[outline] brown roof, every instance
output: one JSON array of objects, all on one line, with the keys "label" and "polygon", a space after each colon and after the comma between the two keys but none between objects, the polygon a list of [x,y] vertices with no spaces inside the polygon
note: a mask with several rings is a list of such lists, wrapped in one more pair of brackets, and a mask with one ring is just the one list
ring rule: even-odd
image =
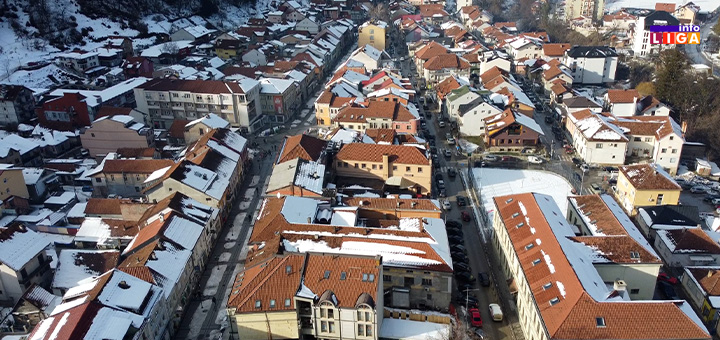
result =
[{"label": "brown roof", "polygon": [[238,83],[212,80],[185,80],[165,78],[161,78],[151,80],[137,87],[149,91],[182,91],[194,93],[221,94],[230,94],[234,93],[241,94],[244,92]]},{"label": "brown roof", "polygon": [[454,76],[449,76],[435,86],[435,90],[439,99],[441,100],[452,91],[461,87],[462,86],[457,80]]},{"label": "brown roof", "polygon": [[372,139],[376,143],[384,142],[392,144],[394,140],[395,136],[395,129],[365,129],[365,135]]},{"label": "brown roof", "polygon": [[451,53],[441,54],[433,57],[424,63],[423,68],[429,70],[439,70],[451,68],[454,69],[469,69],[470,65],[468,61],[456,55]]},{"label": "brown roof", "polygon": [[562,84],[558,83],[556,83],[551,87],[551,91],[556,95],[560,95],[565,93],[570,92],[570,89],[566,86]]},{"label": "brown roof", "polygon": [[366,107],[356,106],[348,106],[340,110],[336,116],[334,121],[341,122],[364,122],[368,119],[373,118],[382,118],[391,119],[392,121],[407,122],[417,119],[404,105],[398,102],[386,101],[371,101],[367,103]]},{"label": "brown roof", "polygon": [[133,158],[148,157],[152,157],[155,153],[155,148],[118,148],[117,151],[119,157],[126,158]]},{"label": "brown roof", "polygon": [[720,270],[712,268],[689,267],[685,269],[687,269],[692,275],[708,296],[720,296]]},{"label": "brown roof", "polygon": [[[709,335],[679,308],[677,302],[671,301],[666,302],[654,301],[616,302],[596,301],[585,290],[574,268],[570,263],[548,220],[564,225],[561,211],[553,203],[554,209],[546,206],[553,201],[550,196],[527,193],[494,198],[497,213],[499,214],[521,267],[550,338],[558,339],[707,339]],[[596,318],[603,318],[605,327],[598,327]],[[544,215],[551,213],[558,217]],[[562,284],[562,291],[557,287]],[[557,298],[553,304],[549,302]]]},{"label": "brown roof", "polygon": [[[303,284],[321,298],[325,297],[328,291],[335,295],[337,302],[337,307],[353,308],[358,304],[361,294],[369,294],[372,301],[372,308],[377,300],[378,285],[382,285],[379,268],[380,258],[352,256],[320,255],[313,254],[308,257],[305,267]],[[344,270],[346,274],[346,278],[342,280],[341,275]],[[370,275],[374,275],[374,281],[369,280]],[[329,271],[329,277],[325,278],[326,271]],[[367,273],[368,278],[364,281],[362,280]]]},{"label": "brown roof", "polygon": [[87,202],[87,204],[84,211],[86,215],[121,215],[122,213],[120,203],[121,199],[94,198],[90,198]]},{"label": "brown roof", "polygon": [[429,199],[411,199],[389,198],[357,198],[352,197],[343,199],[343,204],[350,206],[357,206],[363,209],[395,210],[422,210],[438,212],[441,211],[439,207]]},{"label": "brown roof", "polygon": [[681,187],[663,170],[657,170],[655,166],[650,164],[639,164],[635,165],[630,165],[622,166],[618,169],[636,190],[676,190],[680,191]]},{"label": "brown roof", "polygon": [[130,115],[132,108],[122,107],[102,106],[98,111],[95,116],[96,119],[107,116],[122,115]]},{"label": "brown roof", "polygon": [[670,116],[634,116],[632,117],[624,117],[615,121],[616,125],[621,126],[630,130],[629,134],[638,135],[654,135],[660,139],[671,134],[676,134],[682,137],[683,134],[679,126]]},{"label": "brown roof", "polygon": [[673,13],[675,10],[676,4],[674,3],[661,3],[659,2],[655,4],[655,10],[658,11],[664,11],[669,13]]},{"label": "brown roof", "polygon": [[[630,236],[582,236],[578,237],[571,237],[570,239],[583,244],[587,246],[595,252],[594,256],[602,258],[599,262],[604,262],[608,261],[619,264],[628,263],[653,263],[662,264],[661,259],[651,253],[647,249],[640,245]],[[631,252],[636,252],[638,257],[631,256]]]},{"label": "brown roof", "polygon": [[608,99],[611,103],[635,103],[640,97],[639,92],[635,89],[629,89],[631,90],[623,89],[609,89],[607,93]]},{"label": "brown roof", "polygon": [[135,267],[121,267],[117,269],[121,271],[151,284],[157,284],[155,281],[151,271],[147,266],[137,266]]},{"label": "brown roof", "polygon": [[543,76],[545,80],[550,80],[563,74],[563,72],[559,67],[555,66],[551,66],[551,67],[544,71],[543,72]]},{"label": "brown roof", "polygon": [[434,41],[432,41],[416,51],[415,56],[416,59],[424,60],[428,60],[435,56],[443,54],[448,53],[449,50],[444,46]]},{"label": "brown roof", "polygon": [[185,127],[190,121],[188,120],[176,119],[171,126],[168,131],[168,134],[170,137],[182,139],[184,138]]},{"label": "brown roof", "polygon": [[422,151],[416,147],[412,146],[353,143],[352,143],[343,146],[336,156],[338,160],[350,162],[356,161],[365,162],[372,162],[381,163],[383,160],[383,155],[388,155],[389,163],[401,164],[430,165],[430,161]]},{"label": "brown roof", "polygon": [[432,17],[436,14],[439,14],[443,16],[448,16],[449,14],[443,9],[443,5],[441,4],[426,4],[424,5],[418,5],[417,7],[422,17]]},{"label": "brown roof", "polygon": [[105,160],[103,169],[101,173],[111,174],[124,173],[149,174],[157,170],[170,166],[174,164],[173,160],[165,159],[158,160],[154,159],[117,159],[113,160]]},{"label": "brown roof", "polygon": [[[236,309],[236,313],[270,310],[270,300],[274,298],[276,307],[272,309],[280,311],[287,310],[295,310],[293,299],[300,286],[306,254],[288,254],[284,256],[273,257],[266,261],[244,270],[236,275],[227,303],[227,307]],[[261,308],[254,308],[257,300],[261,302]],[[290,299],[290,306],[285,306],[285,299]]]},{"label": "brown roof", "polygon": [[114,268],[118,263],[120,252],[118,251],[103,251],[101,252],[85,251],[75,252],[73,259],[75,261],[75,265],[81,264],[85,266],[94,273],[102,274]]},{"label": "brown roof", "polygon": [[665,233],[665,235],[673,244],[675,246],[673,252],[684,253],[691,251],[696,254],[720,254],[720,245],[715,241],[704,231],[700,228],[691,228],[687,229],[664,230],[658,232]]},{"label": "brown roof", "polygon": [[325,147],[326,141],[308,135],[302,134],[300,135],[286,137],[281,153],[276,163],[278,164],[292,159],[299,158],[310,161],[317,161]]},{"label": "brown roof", "polygon": [[501,69],[496,66],[495,66],[478,75],[482,83],[485,83],[500,76],[503,76],[507,74],[504,70]]}]

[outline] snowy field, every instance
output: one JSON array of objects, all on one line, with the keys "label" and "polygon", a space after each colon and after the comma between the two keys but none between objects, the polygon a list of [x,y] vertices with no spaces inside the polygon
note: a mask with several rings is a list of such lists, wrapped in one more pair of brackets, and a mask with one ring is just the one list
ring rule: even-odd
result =
[{"label": "snowy field", "polygon": [[[605,10],[612,13],[622,8],[635,8],[654,9],[656,3],[661,1],[655,0],[608,0],[605,5]],[[691,2],[700,7],[700,12],[711,12],[720,7],[720,0],[694,0]],[[676,3],[678,6],[683,5],[688,1],[685,0],[663,0],[662,3]]]},{"label": "snowy field", "polygon": [[476,182],[481,184],[481,199],[491,221],[494,208],[493,198],[507,195],[534,192],[548,195],[552,197],[561,211],[565,214],[568,206],[567,196],[571,194],[572,187],[565,178],[550,172],[543,171],[527,170],[498,169],[494,168],[474,168],[473,172]]}]

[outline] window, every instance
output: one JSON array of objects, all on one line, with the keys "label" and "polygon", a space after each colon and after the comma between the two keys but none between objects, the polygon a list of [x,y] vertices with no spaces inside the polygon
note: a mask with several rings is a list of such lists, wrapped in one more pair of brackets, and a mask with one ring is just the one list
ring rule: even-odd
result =
[{"label": "window", "polygon": [[365,335],[364,333],[365,329],[365,325],[359,324],[358,325],[358,331],[357,335],[359,336],[363,336]]},{"label": "window", "polygon": [[362,280],[363,282],[367,282],[368,280],[368,275],[367,273],[363,273],[362,276]]},{"label": "window", "polygon": [[656,205],[661,205],[662,203],[662,199],[663,201],[664,195],[662,194],[658,194],[656,202]]},{"label": "window", "polygon": [[596,317],[596,326],[600,328],[606,327],[605,321],[603,317]]},{"label": "window", "polygon": [[524,248],[527,250],[529,250],[533,248],[535,246],[533,245],[535,244],[531,243],[529,244]]},{"label": "window", "polygon": [[325,321],[321,321],[321,332],[327,332],[327,322]]},{"label": "window", "polygon": [[365,169],[366,168],[366,164],[364,163],[362,163],[361,166],[361,168]]},{"label": "window", "polygon": [[343,167],[346,168],[348,167],[348,163],[343,163]]},{"label": "window", "polygon": [[255,308],[259,309],[260,307],[261,309],[261,300],[256,300],[255,303]]},{"label": "window", "polygon": [[411,172],[411,167],[407,166],[406,168],[406,172]]},{"label": "window", "polygon": [[276,304],[276,300],[272,299],[271,298],[269,307],[271,308],[275,308]]},{"label": "window", "polygon": [[340,167],[342,166],[342,162],[337,162],[337,166]]},{"label": "window", "polygon": [[670,136],[669,139],[670,140],[674,140],[674,136]]},{"label": "window", "polygon": [[347,274],[344,270],[342,273],[341,271],[340,280],[346,280]]},{"label": "window", "polygon": [[397,166],[393,165],[393,168],[391,168],[395,171],[397,171]]},{"label": "window", "polygon": [[603,144],[601,143],[596,143],[596,149],[599,149],[603,147]]},{"label": "window", "polygon": [[376,170],[377,169],[377,165],[375,164],[373,164],[372,167],[373,170]]},{"label": "window", "polygon": [[177,98],[179,97],[179,94],[177,93],[172,93],[172,97]]},{"label": "window", "polygon": [[372,325],[366,325],[365,335],[369,337],[373,335],[373,330]]},{"label": "window", "polygon": [[661,153],[666,153],[667,151],[667,149],[666,148],[662,148],[661,151]]},{"label": "window", "polygon": [[532,264],[534,265],[532,266],[537,265],[541,263],[541,260],[539,259],[534,259],[536,260],[533,260]]},{"label": "window", "polygon": [[550,289],[552,287],[552,283],[550,282],[549,282],[545,284],[544,283],[543,288],[545,290]]},{"label": "window", "polygon": [[414,283],[414,278],[412,277],[404,277],[404,287],[411,287]]},{"label": "window", "polygon": [[432,279],[430,278],[423,278],[422,281],[422,285],[425,286],[432,286]]},{"label": "window", "polygon": [[101,183],[102,179],[101,181],[101,178],[95,178],[95,180],[97,183]]},{"label": "window", "polygon": [[328,326],[330,334],[331,333],[335,333],[335,323],[331,321],[329,323],[328,321]]},{"label": "window", "polygon": [[556,304],[560,302],[559,298],[555,297],[556,298],[551,299],[549,302],[551,306]]},{"label": "window", "polygon": [[652,137],[645,137],[645,142],[652,142]]},{"label": "window", "polygon": [[324,273],[324,279],[329,279],[331,271],[330,270],[326,270]]},{"label": "window", "polygon": [[370,274],[369,277],[369,282],[374,282],[375,278],[375,275],[374,274]]},{"label": "window", "polygon": [[285,307],[290,307],[291,305],[291,299],[287,298],[286,300],[285,298]]},{"label": "window", "polygon": [[383,282],[391,282],[392,280],[390,275],[383,275]]},{"label": "window", "polygon": [[639,289],[635,288],[637,289],[632,289],[630,290],[630,294],[639,294]]},{"label": "window", "polygon": [[292,266],[289,265],[285,267],[286,274],[290,274],[292,271]]},{"label": "window", "polygon": [[417,170],[418,173],[422,173],[423,171],[424,170],[420,167],[418,167]]},{"label": "window", "polygon": [[358,168],[358,163],[355,163],[354,166],[356,168]]},{"label": "window", "polygon": [[634,139],[633,140],[637,142],[640,142],[641,140],[641,138],[639,137],[634,137]]},{"label": "window", "polygon": [[671,149],[671,153],[676,154],[678,150],[676,149]]}]

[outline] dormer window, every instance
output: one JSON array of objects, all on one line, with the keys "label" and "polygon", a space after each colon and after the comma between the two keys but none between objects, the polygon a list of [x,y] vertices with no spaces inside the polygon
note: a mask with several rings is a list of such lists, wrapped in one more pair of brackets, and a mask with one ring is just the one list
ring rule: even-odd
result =
[{"label": "dormer window", "polygon": [[516,226],[516,228],[520,228],[520,227],[524,226],[524,222],[520,222],[522,223],[518,223]]},{"label": "dormer window", "polygon": [[342,273],[341,271],[340,280],[346,280],[347,276],[347,273],[343,271]]},{"label": "dormer window", "polygon": [[640,259],[640,255],[639,252],[635,251],[631,251],[630,254],[630,258],[635,260],[639,260]]},{"label": "dormer window", "polygon": [[550,282],[547,283],[543,285],[543,289],[546,290],[552,287],[552,283]]},{"label": "dormer window", "polygon": [[515,218],[519,216],[519,214],[520,213],[516,212],[512,214],[512,218]]},{"label": "dormer window", "polygon": [[603,317],[596,317],[596,325],[598,328],[602,328],[606,327],[606,325],[605,321]]},{"label": "dormer window", "polygon": [[541,263],[541,260],[540,259],[536,259],[532,261],[533,266],[537,265]]},{"label": "dormer window", "polygon": [[556,304],[560,302],[559,298],[555,297],[556,298],[551,299],[549,302],[551,306]]},{"label": "dormer window", "polygon": [[533,245],[535,244],[531,243],[529,244],[524,248],[527,250],[529,250],[533,248],[535,246]]},{"label": "dormer window", "polygon": [[324,279],[329,279],[331,271],[330,270],[326,270],[324,273]]},{"label": "dormer window", "polygon": [[261,300],[256,300],[255,303],[255,308],[257,309],[261,308]]},{"label": "dormer window", "polygon": [[288,265],[285,268],[286,274],[290,274],[292,271],[292,266]]},{"label": "dormer window", "polygon": [[276,306],[276,300],[272,299],[271,298],[269,307],[271,308],[275,308]]}]

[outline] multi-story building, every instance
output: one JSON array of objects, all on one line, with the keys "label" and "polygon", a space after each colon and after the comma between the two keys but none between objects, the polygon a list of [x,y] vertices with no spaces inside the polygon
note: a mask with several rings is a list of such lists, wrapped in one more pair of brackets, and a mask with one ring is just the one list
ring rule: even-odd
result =
[{"label": "multi-story building", "polygon": [[363,132],[367,129],[380,128],[393,129],[399,133],[405,133],[416,134],[419,128],[418,124],[419,114],[416,108],[411,103],[407,106],[395,101],[370,101],[364,106],[347,106],[341,109],[333,121],[333,127],[340,127]]},{"label": "multi-story building", "polygon": [[300,87],[298,82],[292,79],[264,78],[260,80],[260,105],[264,116],[272,123],[284,123],[293,117],[299,110],[301,103]]},{"label": "multi-story building", "polygon": [[427,83],[428,88],[436,85],[444,80],[448,77],[452,76],[469,77],[470,73],[470,65],[468,61],[461,57],[451,53],[440,54],[433,57],[423,64],[423,76]]},{"label": "multi-story building", "polygon": [[79,72],[84,72],[89,69],[99,66],[98,52],[87,52],[79,50],[75,51],[61,54],[57,56],[57,62],[62,65],[66,67],[71,68]]},{"label": "multi-story building", "polygon": [[605,100],[605,109],[609,111],[614,117],[622,117],[635,116],[637,109],[637,104],[641,97],[639,93],[636,89],[609,89],[604,98]]},{"label": "multi-story building", "polygon": [[89,176],[92,180],[94,191],[99,197],[106,197],[109,195],[114,195],[124,197],[140,197],[144,189],[153,183],[153,178],[148,182],[148,178],[155,172],[161,169],[169,168],[175,163],[171,160],[167,159],[163,160],[147,159],[104,159],[100,165]]},{"label": "multi-story building", "polygon": [[653,206],[667,204],[674,205],[678,204],[680,193],[682,189],[669,174],[662,169],[659,165],[653,164],[640,164],[636,165],[620,166],[619,173],[615,195],[622,206],[631,216],[636,215],[638,207]]},{"label": "multi-story building", "polygon": [[163,79],[155,79],[134,89],[137,103],[137,110],[147,115],[155,128],[169,129],[175,119],[195,120],[209,113],[214,113],[226,120],[234,127],[239,127],[243,131],[255,131],[263,126],[265,121],[261,111],[260,94],[260,83],[254,79],[244,78],[237,81],[214,81]]},{"label": "multi-story building", "polygon": [[596,165],[621,165],[625,163],[625,156],[628,145],[628,139],[624,134],[622,130],[610,122],[608,118],[591,112],[587,109],[568,114],[566,121],[566,129],[572,137],[572,143],[578,154],[586,163]]},{"label": "multi-story building", "polygon": [[680,25],[680,21],[668,12],[660,10],[657,10],[644,17],[642,16],[637,18],[634,30],[632,49],[633,52],[636,57],[646,57],[650,55],[657,55],[664,49],[670,49],[675,47],[674,44],[653,44],[650,40],[650,26],[663,26],[668,25],[675,26]]},{"label": "multi-story building", "polygon": [[36,284],[47,287],[52,276],[50,265],[51,260],[45,252],[45,248],[49,245],[49,241],[36,232],[28,229],[20,223],[14,223],[0,231],[0,283],[2,287],[0,294],[0,300],[14,304],[21,298],[25,290]]},{"label": "multi-story building", "polygon": [[501,113],[484,119],[485,131],[484,141],[487,149],[500,151],[521,152],[525,149],[532,149],[539,145],[539,136],[543,134],[542,130],[538,124],[531,118],[523,114],[514,111],[510,109],[507,109]]},{"label": "multi-story building", "polygon": [[120,148],[149,148],[154,146],[154,137],[153,130],[141,122],[135,121],[132,116],[126,115],[115,115],[113,116],[105,116],[94,121],[91,127],[85,130],[81,131],[80,138],[83,148],[88,150],[89,154],[95,157],[104,158],[108,153],[115,152]]},{"label": "multi-story building", "polygon": [[[635,278],[630,271],[637,271],[638,280],[634,286],[653,279],[640,274],[639,264],[634,269],[632,264],[618,265],[613,268],[627,269],[618,276],[595,265],[605,256],[631,262],[637,256],[644,263],[643,257],[652,259],[652,249],[631,234],[628,241],[637,245],[636,255],[626,249],[611,256],[600,254],[592,243],[584,244],[553,199],[548,195],[525,193],[494,198],[493,226],[494,232],[493,244],[500,255],[500,268],[512,283],[518,315],[525,339],[545,340],[556,339],[634,339],[641,338],[664,339],[709,339],[709,333],[688,303],[684,301],[633,300],[633,291],[628,292],[628,283],[619,277]],[[633,226],[629,220],[622,225]],[[611,263],[601,267],[614,267]],[[632,289],[649,289],[641,286]],[[658,264],[652,264],[654,272]],[[644,292],[639,290],[635,296]]]},{"label": "multi-story building", "polygon": [[604,11],[605,0],[568,0],[565,4],[565,15],[567,20],[571,20],[575,18],[581,17],[586,17],[598,21],[602,19]]},{"label": "multi-story building", "polygon": [[3,84],[0,87],[0,126],[17,126],[18,124],[27,122],[33,117],[34,113],[35,101],[31,90],[23,86]]},{"label": "multi-story building", "polygon": [[25,181],[23,173],[23,168],[13,168],[13,164],[0,164],[0,201],[3,201],[13,196],[29,199],[30,197]]},{"label": "multi-story building", "polygon": [[614,48],[605,46],[574,46],[565,52],[563,60],[563,64],[569,67],[572,72],[573,80],[573,84],[603,84],[615,82],[615,76],[618,60],[618,55]]},{"label": "multi-story building", "polygon": [[676,123],[672,117],[666,116],[637,116],[633,117],[625,117],[611,122],[622,129],[628,139],[628,146],[626,152],[627,157],[639,159],[650,159],[656,164],[660,166],[664,169],[671,175],[676,175],[680,162],[680,157],[685,140],[681,127]]},{"label": "multi-story building", "polygon": [[429,195],[431,191],[432,175],[432,162],[428,157],[425,150],[414,146],[373,144],[351,143],[343,146],[336,156],[334,166],[337,176],[352,178],[361,178],[379,181],[384,187],[398,187],[402,189],[409,190],[417,194]]},{"label": "multi-story building", "polygon": [[377,20],[375,21],[368,21],[361,25],[358,29],[358,46],[370,45],[378,50],[383,51],[387,48],[386,41],[386,31],[388,27],[388,24],[382,21]]}]

